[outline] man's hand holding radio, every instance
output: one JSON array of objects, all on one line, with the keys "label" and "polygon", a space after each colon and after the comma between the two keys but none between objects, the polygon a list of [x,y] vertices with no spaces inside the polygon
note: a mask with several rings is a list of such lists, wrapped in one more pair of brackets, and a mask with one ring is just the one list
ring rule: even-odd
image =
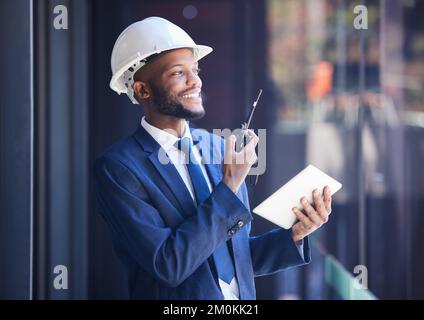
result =
[{"label": "man's hand holding radio", "polygon": [[247,131],[248,138],[248,142],[245,147],[238,152],[235,150],[236,142],[236,138],[233,134],[227,138],[225,144],[225,149],[224,160],[222,166],[223,179],[221,180],[235,193],[236,193],[245,179],[251,167],[257,160],[257,156],[255,148],[258,143],[259,139],[255,133],[251,130]]}]

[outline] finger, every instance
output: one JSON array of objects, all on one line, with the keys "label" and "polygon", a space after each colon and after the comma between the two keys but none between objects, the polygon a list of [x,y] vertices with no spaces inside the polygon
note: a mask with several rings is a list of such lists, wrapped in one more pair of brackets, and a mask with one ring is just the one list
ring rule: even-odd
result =
[{"label": "finger", "polygon": [[313,223],[301,210],[296,207],[295,207],[293,208],[292,209],[293,213],[296,215],[297,219],[303,223],[305,227],[309,229],[312,228],[313,224]]},{"label": "finger", "polygon": [[230,135],[225,141],[225,148],[224,163],[227,164],[232,164],[235,150],[235,146],[236,138],[234,135]]},{"label": "finger", "polygon": [[312,206],[307,200],[306,197],[302,197],[300,200],[301,205],[302,203],[303,208],[306,213],[306,214],[310,215],[310,214],[314,213],[315,209]]},{"label": "finger", "polygon": [[328,214],[327,210],[326,210],[322,196],[320,194],[318,189],[316,189],[312,192],[315,208],[315,210],[322,219],[324,223],[325,222],[326,222]]},{"label": "finger", "polygon": [[257,144],[258,144],[259,139],[257,135],[253,132],[255,131],[249,129],[247,133],[250,139],[246,146],[246,148],[253,150],[255,149]]},{"label": "finger", "polygon": [[256,155],[256,146],[259,140],[257,136],[255,134],[246,146],[240,153],[244,153],[245,154],[247,159],[250,159],[255,157]]},{"label": "finger", "polygon": [[248,137],[251,139],[255,137],[256,137],[258,138],[256,134],[252,129],[248,129],[247,132]]},{"label": "finger", "polygon": [[324,204],[326,209],[328,213],[331,213],[331,191],[329,187],[330,186],[326,186],[323,191],[324,197]]},{"label": "finger", "polygon": [[258,158],[256,152],[253,152],[249,157],[248,155],[247,162],[250,165],[252,165],[256,163]]},{"label": "finger", "polygon": [[257,158],[256,151],[255,149],[259,139],[256,135],[252,130],[250,130],[246,133],[252,138],[250,140],[242,150],[238,153],[236,153],[236,163],[241,164],[247,164],[252,165],[256,162]]},{"label": "finger", "polygon": [[321,226],[323,222],[324,222],[322,218],[309,203],[304,196],[301,198],[301,202],[305,211],[307,215],[313,223],[313,224],[317,226]]}]

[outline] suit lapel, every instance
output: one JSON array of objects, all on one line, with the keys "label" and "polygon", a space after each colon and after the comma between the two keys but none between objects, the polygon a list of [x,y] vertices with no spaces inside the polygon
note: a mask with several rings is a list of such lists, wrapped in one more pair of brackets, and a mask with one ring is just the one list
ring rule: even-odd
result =
[{"label": "suit lapel", "polygon": [[149,159],[155,167],[173,194],[183,210],[183,215],[186,217],[192,216],[196,212],[196,208],[192,198],[185,184],[180,175],[175,167],[171,162],[167,164],[162,164],[159,159],[159,151],[154,151],[149,157]]},{"label": "suit lapel", "polygon": [[182,214],[186,217],[189,217],[196,213],[196,208],[192,198],[185,184],[174,165],[170,162],[164,165],[161,161],[162,154],[160,154],[161,150],[160,146],[146,130],[140,125],[134,136],[144,150],[151,154],[147,157],[155,168],[157,172],[162,178],[171,193],[174,195],[175,199],[179,204],[182,210]]}]

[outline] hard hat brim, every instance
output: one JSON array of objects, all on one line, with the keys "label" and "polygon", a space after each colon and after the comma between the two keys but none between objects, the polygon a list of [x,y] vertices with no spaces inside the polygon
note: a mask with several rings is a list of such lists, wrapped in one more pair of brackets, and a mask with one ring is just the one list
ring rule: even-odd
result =
[{"label": "hard hat brim", "polygon": [[[146,58],[152,54],[147,54],[145,55],[139,55],[130,61],[114,74],[110,82],[110,88],[119,94],[123,93],[127,93],[127,89],[119,80],[123,73],[134,64],[135,61],[142,60]],[[190,48],[194,50],[195,59],[198,61],[213,51],[213,48],[203,45],[197,45],[192,47],[185,45],[181,46],[177,46],[167,49],[172,50],[184,48]]]}]

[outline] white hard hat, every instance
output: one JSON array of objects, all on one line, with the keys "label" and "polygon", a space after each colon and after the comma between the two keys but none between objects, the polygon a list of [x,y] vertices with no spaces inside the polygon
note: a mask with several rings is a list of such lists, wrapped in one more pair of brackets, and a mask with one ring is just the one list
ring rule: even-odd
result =
[{"label": "white hard hat", "polygon": [[210,47],[196,44],[190,36],[186,32],[176,25],[165,19],[158,17],[150,17],[143,20],[133,23],[123,31],[115,42],[111,58],[112,78],[110,82],[110,87],[119,94],[126,93],[134,104],[138,103],[135,98],[132,86],[134,82],[133,78],[136,71],[145,65],[148,57],[165,51],[180,48],[192,48],[195,60],[199,60],[214,50]]}]

